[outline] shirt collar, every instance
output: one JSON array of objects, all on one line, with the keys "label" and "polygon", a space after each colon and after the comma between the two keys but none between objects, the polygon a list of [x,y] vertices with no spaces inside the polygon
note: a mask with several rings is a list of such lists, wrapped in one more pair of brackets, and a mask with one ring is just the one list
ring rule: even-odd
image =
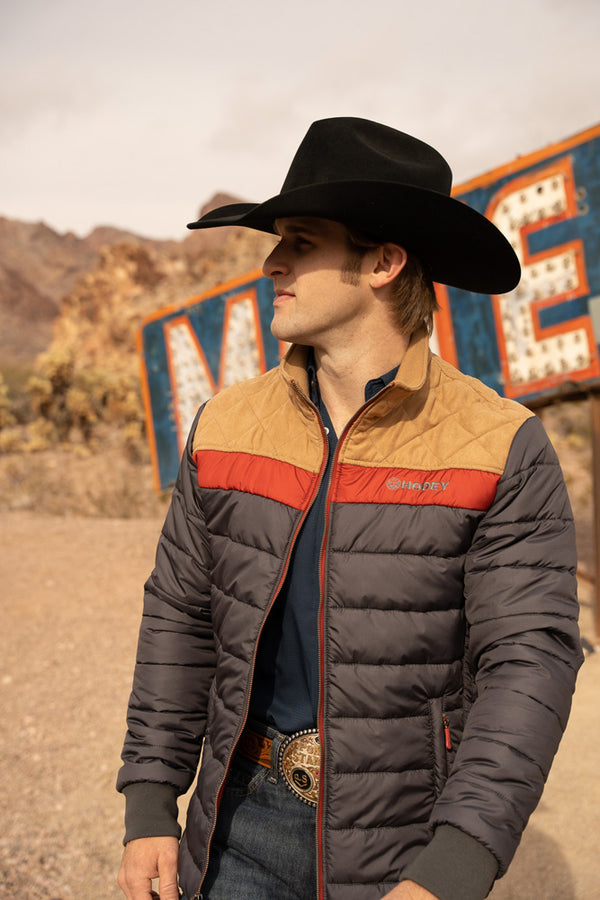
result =
[{"label": "shirt collar", "polygon": [[[398,365],[386,373],[370,380],[366,383],[364,391],[365,403],[372,399],[376,394],[393,381],[398,371],[399,367]],[[319,406],[320,402],[320,394],[318,384],[316,368],[316,363],[313,348],[309,348],[306,367],[309,385],[310,399],[315,405]]]}]

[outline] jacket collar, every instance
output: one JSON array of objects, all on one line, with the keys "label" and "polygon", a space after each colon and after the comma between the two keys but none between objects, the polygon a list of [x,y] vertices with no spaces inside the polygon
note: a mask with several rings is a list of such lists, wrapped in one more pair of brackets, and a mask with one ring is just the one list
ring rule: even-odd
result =
[{"label": "jacket collar", "polygon": [[427,378],[431,354],[429,348],[429,336],[425,328],[421,328],[412,335],[409,345],[400,365],[394,384],[408,393],[416,392],[424,386]]},{"label": "jacket collar", "polygon": [[[404,393],[412,393],[422,388],[427,378],[430,356],[428,335],[424,327],[414,333],[392,384]],[[307,398],[310,394],[307,368],[307,364],[310,348],[299,345],[292,345],[283,358],[280,364],[280,370],[286,379],[297,386]]]}]

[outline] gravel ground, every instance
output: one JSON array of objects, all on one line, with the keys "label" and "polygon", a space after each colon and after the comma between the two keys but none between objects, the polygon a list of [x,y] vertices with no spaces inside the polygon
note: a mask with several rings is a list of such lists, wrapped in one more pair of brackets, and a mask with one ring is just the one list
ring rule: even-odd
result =
[{"label": "gravel ground", "polygon": [[[60,518],[19,511],[3,513],[0,523],[0,579],[5,638],[0,670],[0,727],[1,767],[0,898],[27,900],[117,900],[122,896],[114,881],[121,853],[123,800],[114,790],[140,614],[142,585],[151,568],[161,522],[155,519],[106,519]],[[571,719],[541,803],[531,820],[509,874],[493,891],[493,900],[593,900],[600,897],[600,856],[597,845],[600,835],[599,720],[600,652],[589,655],[580,677]],[[591,586],[581,582],[582,632],[589,642],[594,640]]]}]

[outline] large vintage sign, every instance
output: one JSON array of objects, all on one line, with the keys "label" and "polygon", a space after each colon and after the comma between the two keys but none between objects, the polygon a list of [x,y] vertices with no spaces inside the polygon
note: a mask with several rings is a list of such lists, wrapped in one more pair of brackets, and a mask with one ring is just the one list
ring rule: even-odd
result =
[{"label": "large vintage sign", "polygon": [[[523,267],[520,284],[512,293],[489,297],[439,285],[435,287],[441,307],[432,341],[433,349],[464,372],[476,376],[501,394],[532,405],[600,384],[600,125],[539,152],[526,156],[456,188],[453,194],[493,220],[512,243]],[[174,481],[182,448],[197,408],[214,393],[231,383],[264,372],[277,363],[283,349],[270,333],[273,294],[271,282],[257,270],[176,307],[160,310],[142,324],[139,337],[147,421],[158,489],[163,489]]]},{"label": "large vintage sign", "polygon": [[576,388],[592,387],[600,378],[598,346],[600,334],[600,125],[539,152],[522,158],[456,188],[454,195],[490,218],[510,240],[522,265],[522,277],[517,289],[506,295],[486,297],[439,286],[438,295],[443,308],[438,325],[440,354],[466,372],[476,376],[506,396],[526,402],[542,402]]}]

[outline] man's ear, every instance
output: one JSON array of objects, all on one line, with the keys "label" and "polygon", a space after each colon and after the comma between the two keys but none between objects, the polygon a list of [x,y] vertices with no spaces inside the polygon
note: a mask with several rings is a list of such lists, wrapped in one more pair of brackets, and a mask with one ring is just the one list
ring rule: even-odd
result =
[{"label": "man's ear", "polygon": [[388,242],[379,246],[373,268],[370,274],[370,284],[372,288],[379,288],[384,287],[394,281],[406,264],[407,260],[407,253],[404,248],[396,244]]}]

